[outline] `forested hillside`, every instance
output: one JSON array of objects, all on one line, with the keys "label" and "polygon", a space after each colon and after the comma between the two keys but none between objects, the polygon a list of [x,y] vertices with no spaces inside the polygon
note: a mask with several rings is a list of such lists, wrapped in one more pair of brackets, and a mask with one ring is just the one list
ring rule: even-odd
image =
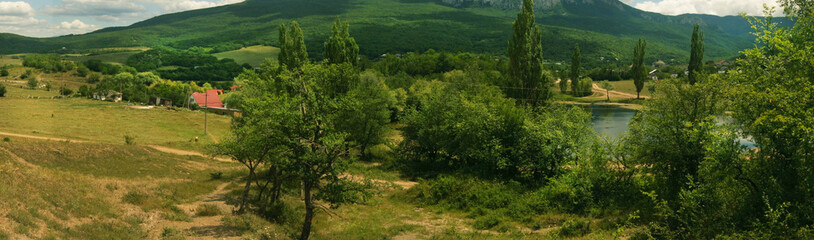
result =
[{"label": "forested hillside", "polygon": [[[349,20],[352,26],[351,32],[364,47],[361,54],[373,58],[385,53],[421,52],[431,49],[446,51],[461,51],[500,55],[506,55],[505,45],[510,35],[508,30],[519,8],[519,1],[501,0],[310,0],[250,0],[242,3],[214,8],[197,10],[160,16],[125,27],[103,29],[93,33],[42,39],[29,38],[8,34],[0,36],[1,53],[38,52],[77,52],[97,47],[164,46],[185,49],[195,46],[214,48],[215,52],[226,51],[257,44],[280,46],[273,34],[281,23],[296,20],[302,24],[311,58],[320,58],[323,51],[322,40],[328,36],[324,32],[337,17]],[[640,11],[615,0],[537,0],[537,23],[543,26],[544,58],[555,61],[563,61],[569,58],[568,51],[576,41],[586,53],[585,60],[588,66],[603,64],[627,64],[629,52],[638,37],[646,37],[653,47],[648,63],[659,59],[682,61],[688,58],[687,37],[694,23],[700,23],[707,34],[707,55],[713,59],[731,58],[738,50],[751,46],[748,23],[742,17],[721,17],[697,15],[687,15],[675,17]]]}]

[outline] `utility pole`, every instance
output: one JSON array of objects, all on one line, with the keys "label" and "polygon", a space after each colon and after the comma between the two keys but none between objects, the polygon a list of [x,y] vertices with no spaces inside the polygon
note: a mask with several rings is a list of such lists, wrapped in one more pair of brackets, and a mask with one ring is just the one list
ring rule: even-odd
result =
[{"label": "utility pole", "polygon": [[[207,114],[206,109],[204,109],[205,121],[205,136],[207,133]],[[207,109],[208,107],[208,91],[206,91],[205,94],[205,105]]]}]

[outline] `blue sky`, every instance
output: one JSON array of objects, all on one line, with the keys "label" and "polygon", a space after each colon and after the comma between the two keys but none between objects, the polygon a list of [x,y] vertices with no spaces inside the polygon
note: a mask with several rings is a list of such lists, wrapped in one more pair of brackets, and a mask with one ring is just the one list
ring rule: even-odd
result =
[{"label": "blue sky", "polygon": [[[81,34],[107,27],[116,26],[124,26],[162,14],[223,5],[240,2],[244,0],[0,0],[0,32],[10,32],[26,36],[41,37],[46,37],[70,34]],[[762,15],[763,3],[776,6],[775,0],[621,0],[629,5],[643,10],[672,15],[688,13],[702,13],[716,15],[736,15],[741,12],[745,12],[751,15]]]}]

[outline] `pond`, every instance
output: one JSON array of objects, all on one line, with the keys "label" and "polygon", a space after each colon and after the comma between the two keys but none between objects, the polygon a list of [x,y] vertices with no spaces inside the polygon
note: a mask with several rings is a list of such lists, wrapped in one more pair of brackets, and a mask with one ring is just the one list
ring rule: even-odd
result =
[{"label": "pond", "polygon": [[[593,127],[597,134],[607,136],[611,138],[618,138],[629,130],[629,123],[638,111],[629,109],[611,106],[592,105],[586,109],[591,110]],[[755,148],[755,143],[750,137],[742,137],[738,139],[740,143],[748,148]],[[731,123],[731,118],[726,117],[722,117],[717,121],[721,124]]]},{"label": "pond", "polygon": [[600,135],[604,135],[613,138],[617,138],[629,130],[629,122],[634,117],[637,112],[637,110],[609,106],[591,105],[589,108],[592,114],[592,121],[594,130]]}]

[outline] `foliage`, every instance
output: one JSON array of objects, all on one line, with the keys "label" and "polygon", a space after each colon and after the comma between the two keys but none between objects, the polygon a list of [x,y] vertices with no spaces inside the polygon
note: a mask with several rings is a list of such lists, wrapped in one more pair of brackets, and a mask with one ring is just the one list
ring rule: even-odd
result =
[{"label": "foliage", "polygon": [[162,78],[174,80],[197,81],[203,81],[208,82],[215,81],[231,81],[242,72],[244,68],[252,68],[249,66],[241,66],[231,59],[223,59],[219,60],[215,57],[204,52],[195,49],[181,50],[176,50],[168,48],[157,48],[130,56],[127,61],[127,65],[132,67],[141,72],[150,71],[156,71]]},{"label": "foliage", "polygon": [[35,68],[40,69],[46,72],[66,72],[74,69],[75,67],[74,63],[70,61],[65,61],[61,59],[58,55],[29,55],[24,58],[23,62],[23,66]]},{"label": "foliage", "polygon": [[411,173],[432,174],[442,172],[465,172],[488,178],[512,179],[532,185],[540,185],[545,183],[547,178],[557,175],[561,170],[561,165],[573,159],[589,135],[588,119],[585,113],[579,109],[550,108],[537,113],[516,107],[513,101],[504,98],[497,88],[473,84],[455,84],[419,81],[411,90],[411,99],[417,105],[408,110],[403,120],[406,125],[403,129],[404,137],[401,148],[404,155],[403,163]]},{"label": "foliage", "polygon": [[72,95],[74,91],[73,90],[63,86],[59,88],[59,93],[64,96],[68,96]]},{"label": "foliage", "polygon": [[390,109],[396,104],[396,99],[385,84],[382,78],[373,72],[365,72],[359,78],[359,82],[355,84],[347,94],[347,100],[342,104],[346,104],[346,111],[338,113],[337,123],[337,127],[348,133],[348,140],[352,142],[359,147],[362,160],[369,160],[368,149],[379,144],[384,143],[386,134],[390,131],[388,124],[391,118],[391,113]]},{"label": "foliage", "polygon": [[699,24],[696,23],[694,27],[691,42],[690,60],[687,71],[689,72],[688,78],[690,84],[695,84],[698,80],[698,74],[702,73],[703,66],[704,48],[704,33],[699,31]]},{"label": "foliage", "polygon": [[602,81],[600,87],[606,90],[606,92],[607,100],[610,101],[610,96],[609,91],[614,90],[616,90],[615,89],[614,85],[611,84],[607,81]]},{"label": "foliage", "polygon": [[577,237],[582,236],[590,232],[590,221],[583,219],[573,219],[573,218],[565,221],[561,227],[557,230],[557,234],[562,237]]},{"label": "foliage", "polygon": [[304,40],[302,30],[296,21],[292,21],[288,28],[284,25],[280,25],[279,32],[280,52],[278,56],[278,61],[281,67],[285,67],[289,69],[298,69],[308,62],[308,54]]},{"label": "foliage", "polygon": [[343,23],[338,17],[335,23],[334,23],[331,37],[325,42],[325,51],[324,56],[328,63],[330,64],[349,63],[353,65],[356,65],[358,61],[359,47],[356,43],[355,39],[349,35],[349,26],[347,22]]},{"label": "foliage", "polygon": [[93,59],[86,61],[81,64],[85,66],[91,71],[100,73],[104,75],[115,75],[126,72],[132,74],[136,74],[137,70],[131,67],[126,66],[122,66],[108,63],[105,63],[100,60]]},{"label": "foliage", "polygon": [[0,84],[0,97],[5,97],[5,95],[7,92],[6,86],[4,84]]},{"label": "foliage", "polygon": [[572,95],[577,96],[582,96],[582,91],[585,90],[581,88],[580,67],[580,56],[579,45],[577,44],[574,48],[574,52],[572,58],[571,67],[569,75],[569,79],[571,79],[571,83]]},{"label": "foliage", "polygon": [[76,71],[75,75],[81,77],[86,77],[89,73],[90,75],[90,69],[84,65],[83,64],[79,64]]},{"label": "foliage", "polygon": [[37,81],[36,77],[31,77],[27,82],[27,86],[32,89],[38,88],[39,86],[39,81]]},{"label": "foliage", "polygon": [[547,74],[544,74],[541,42],[542,34],[539,26],[535,25],[534,6],[533,0],[524,0],[523,5],[522,12],[517,15],[517,19],[513,24],[513,34],[509,42],[508,52],[509,60],[509,68],[508,75],[513,89],[509,95],[520,102],[534,106],[541,105],[546,105],[551,95],[550,90],[550,86],[553,82]]},{"label": "foliage", "polygon": [[222,214],[221,210],[217,205],[209,204],[200,204],[196,209],[196,216],[216,216]]},{"label": "foliage", "polygon": [[87,82],[90,84],[94,84],[100,82],[102,79],[102,74],[94,72],[91,72],[87,77]]},{"label": "foliage", "polygon": [[633,77],[634,83],[636,87],[637,99],[640,98],[639,94],[643,88],[647,75],[646,70],[644,66],[644,59],[646,48],[647,42],[643,39],[640,38],[635,48],[634,49],[633,66],[631,70],[631,74]]}]

